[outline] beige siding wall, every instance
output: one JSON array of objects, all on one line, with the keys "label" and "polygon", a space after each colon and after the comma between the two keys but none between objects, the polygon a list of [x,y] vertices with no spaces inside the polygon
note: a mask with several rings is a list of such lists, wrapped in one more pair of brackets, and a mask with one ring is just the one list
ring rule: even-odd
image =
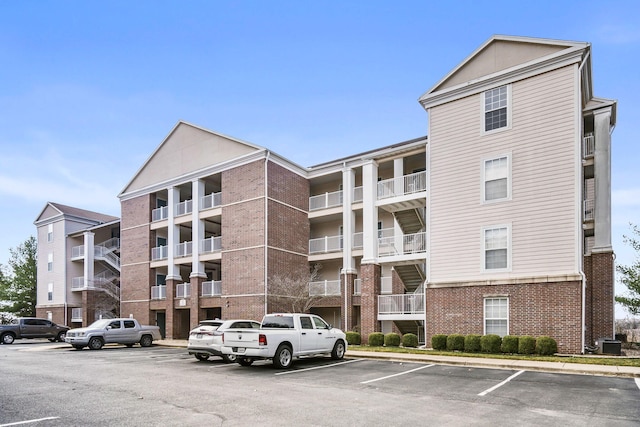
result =
[{"label": "beige siding wall", "polygon": [[[431,187],[431,240],[430,265],[432,282],[468,281],[577,273],[576,218],[576,189],[575,110],[576,98],[573,67],[567,67],[512,84],[512,129],[486,135],[482,134],[481,93],[454,102],[433,108],[430,113]],[[512,231],[512,270],[504,273],[482,273],[483,227],[509,223]],[[507,154],[511,159],[512,181],[512,200],[482,204],[482,176],[483,160]]]}]

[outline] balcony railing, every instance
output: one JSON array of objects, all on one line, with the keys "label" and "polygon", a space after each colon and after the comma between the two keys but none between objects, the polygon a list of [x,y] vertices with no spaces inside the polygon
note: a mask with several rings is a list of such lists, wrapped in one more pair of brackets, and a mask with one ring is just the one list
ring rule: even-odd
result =
[{"label": "balcony railing", "polygon": [[584,221],[593,221],[595,218],[595,201],[592,199],[586,199],[588,200],[584,200]]},{"label": "balcony railing", "polygon": [[202,210],[209,209],[214,207],[221,206],[222,197],[221,196],[221,192],[216,192],[218,193],[212,193],[201,198],[201,203],[200,210]]},{"label": "balcony railing", "polygon": [[312,196],[309,199],[309,210],[311,211],[333,207],[337,206],[341,206],[343,202],[343,191],[341,190],[339,191]]},{"label": "balcony railing", "polygon": [[72,258],[80,258],[84,257],[84,245],[82,245],[78,246],[72,247]]},{"label": "balcony railing", "polygon": [[421,314],[425,313],[424,304],[424,294],[410,294],[382,295],[378,295],[378,315],[396,315],[417,314]]},{"label": "balcony railing", "polygon": [[190,241],[187,241],[180,243],[175,246],[175,256],[178,257],[184,257],[191,256],[192,254],[192,242]]},{"label": "balcony railing", "polygon": [[358,232],[353,234],[352,250],[353,249],[362,249],[363,247],[363,234],[362,232]]},{"label": "balcony railing", "polygon": [[201,252],[204,254],[209,253],[213,253],[221,251],[221,245],[222,239],[221,236],[212,237],[201,240]]},{"label": "balcony railing", "polygon": [[593,156],[595,151],[595,138],[593,133],[586,133],[583,139],[583,155],[585,159]]},{"label": "balcony railing", "polygon": [[166,259],[168,258],[168,246],[158,246],[160,247],[156,247],[152,248],[151,259],[152,261],[156,261]]},{"label": "balcony railing", "polygon": [[208,296],[220,296],[221,294],[221,286],[222,282],[220,281],[206,281],[202,283],[202,295],[203,297]]},{"label": "balcony railing", "polygon": [[152,210],[152,222],[164,220],[168,218],[168,208],[167,206],[163,206]]},{"label": "balcony railing", "polygon": [[397,236],[378,238],[378,256],[381,257],[399,255],[406,255],[426,252],[426,232],[421,232],[419,233]]},{"label": "balcony railing", "polygon": [[309,254],[328,253],[341,251],[343,246],[343,237],[338,235],[339,236],[326,236],[321,238],[311,239],[309,242]]},{"label": "balcony railing", "polygon": [[154,300],[162,299],[166,299],[166,285],[161,285],[157,286],[152,286],[151,289],[151,299]]},{"label": "balcony railing", "polygon": [[420,192],[426,191],[426,171],[406,175],[402,177],[388,179],[378,182],[378,199],[382,199]]},{"label": "balcony railing", "polygon": [[363,187],[361,186],[359,187],[355,187],[353,190],[353,202],[362,202],[363,200]]},{"label": "balcony railing", "polygon": [[81,308],[72,308],[71,311],[71,322],[82,322],[83,318],[83,309]]},{"label": "balcony railing", "polygon": [[84,277],[85,276],[80,276],[78,277],[73,277],[72,280],[72,285],[71,287],[72,291],[75,290],[81,290],[85,288]]},{"label": "balcony railing", "polygon": [[175,217],[180,216],[188,214],[192,212],[192,200],[187,200],[176,204],[176,208]]},{"label": "balcony railing", "polygon": [[361,295],[362,283],[362,279],[355,279],[354,282],[354,290],[353,295]]},{"label": "balcony railing", "polygon": [[191,296],[191,284],[189,283],[182,283],[176,285],[176,293],[175,297],[178,298],[187,298]]},{"label": "balcony railing", "polygon": [[341,295],[340,280],[327,280],[323,281],[309,282],[309,296],[337,296]]}]

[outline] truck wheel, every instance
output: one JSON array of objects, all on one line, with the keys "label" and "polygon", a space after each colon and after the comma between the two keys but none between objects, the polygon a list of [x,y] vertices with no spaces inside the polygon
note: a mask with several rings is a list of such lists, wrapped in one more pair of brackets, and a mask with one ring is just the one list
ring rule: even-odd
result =
[{"label": "truck wheel", "polygon": [[253,362],[253,359],[247,358],[238,358],[237,361],[241,366],[246,366],[244,367],[251,366]]},{"label": "truck wheel", "polygon": [[225,363],[232,363],[236,362],[237,358],[237,356],[235,355],[231,355],[223,354],[221,357]]},{"label": "truck wheel", "polygon": [[93,337],[89,340],[88,347],[92,350],[99,350],[103,347],[103,343],[101,339],[97,337]]},{"label": "truck wheel", "polygon": [[1,342],[4,344],[11,344],[14,342],[15,338],[13,334],[9,333],[6,333],[1,336]]},{"label": "truck wheel", "polygon": [[276,368],[282,369],[286,369],[292,366],[293,359],[292,354],[292,350],[289,346],[285,345],[280,345],[277,349],[273,359],[273,363]]},{"label": "truck wheel", "polygon": [[65,340],[66,334],[67,333],[63,331],[63,332],[58,333],[57,337],[56,338],[58,342],[64,342]]},{"label": "truck wheel", "polygon": [[77,350],[81,350],[85,347],[81,345],[73,345],[73,349],[74,348]]},{"label": "truck wheel", "polygon": [[200,361],[204,361],[208,360],[209,356],[208,354],[196,353],[194,357]]},{"label": "truck wheel", "polygon": [[140,345],[143,347],[150,347],[152,344],[153,339],[152,338],[150,335],[145,335],[141,337],[140,341]]},{"label": "truck wheel", "polygon": [[345,345],[343,341],[342,340],[338,340],[335,344],[331,354],[332,359],[336,360],[340,360],[343,359],[345,352]]}]

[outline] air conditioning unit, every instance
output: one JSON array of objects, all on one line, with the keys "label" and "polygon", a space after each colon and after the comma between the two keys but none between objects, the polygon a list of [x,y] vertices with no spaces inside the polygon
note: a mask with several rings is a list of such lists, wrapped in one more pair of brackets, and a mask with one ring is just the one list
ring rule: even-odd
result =
[{"label": "air conditioning unit", "polygon": [[596,340],[597,352],[599,354],[607,354],[621,356],[621,341],[608,338],[600,338]]}]

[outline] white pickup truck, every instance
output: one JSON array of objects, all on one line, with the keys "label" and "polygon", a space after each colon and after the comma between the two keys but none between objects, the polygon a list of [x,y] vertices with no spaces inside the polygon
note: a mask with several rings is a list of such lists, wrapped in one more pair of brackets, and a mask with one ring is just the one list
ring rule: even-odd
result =
[{"label": "white pickup truck", "polygon": [[336,360],[343,359],[347,347],[346,336],[344,332],[329,325],[321,317],[310,314],[269,314],[263,318],[260,329],[229,329],[224,331],[222,353],[236,356],[236,361],[244,366],[248,366],[258,359],[272,359],[274,366],[278,368],[288,368],[292,366],[293,360],[302,356],[310,356],[327,354]]},{"label": "white pickup truck", "polygon": [[144,347],[148,347],[152,345],[153,340],[161,340],[161,335],[158,326],[141,326],[137,320],[130,318],[116,318],[114,319],[101,319],[84,328],[72,329],[66,332],[65,342],[70,344],[75,348],[79,350],[87,346],[93,350],[98,350],[102,348],[104,344],[111,343],[117,343],[124,344],[130,347],[137,343]]}]

